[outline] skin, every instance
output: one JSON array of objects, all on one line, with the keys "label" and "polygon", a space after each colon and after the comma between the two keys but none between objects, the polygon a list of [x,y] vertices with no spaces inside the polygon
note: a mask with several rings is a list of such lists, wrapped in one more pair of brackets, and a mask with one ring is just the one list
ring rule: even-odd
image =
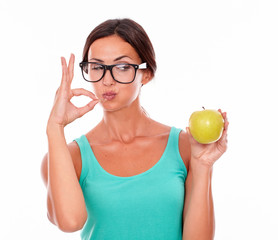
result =
[{"label": "skin", "polygon": [[[103,118],[99,124],[86,134],[90,144],[101,166],[108,172],[114,175],[125,177],[135,175],[146,171],[157,163],[164,151],[167,143],[170,127],[154,121],[145,114],[140,104],[140,95],[141,87],[151,81],[154,75],[148,70],[137,70],[135,81],[129,84],[122,84],[115,82],[108,70],[103,79],[96,83],[92,83],[93,93],[84,89],[71,89],[71,84],[73,77],[74,55],[71,55],[68,66],[64,57],[61,58],[62,70],[62,80],[56,95],[54,104],[47,125],[47,134],[49,146],[48,152],[42,160],[42,177],[47,188],[47,195],[48,217],[51,222],[59,227],[62,231],[69,232],[80,230],[86,221],[87,215],[85,203],[82,191],[78,181],[80,177],[82,164],[78,145],[74,142],[67,144],[64,133],[64,127],[93,109],[96,104],[101,104],[103,109]],[[227,131],[228,127],[227,114],[220,111],[225,121],[225,129],[220,140],[215,143],[208,145],[201,145],[193,139],[188,128],[180,133],[179,149],[184,163],[188,171],[188,175],[185,185],[186,194],[183,215],[183,239],[189,240],[198,239],[213,239],[214,233],[214,214],[211,187],[212,170],[214,162],[227,150]],[[118,63],[129,63],[140,64],[141,60],[136,51],[127,43],[119,37],[115,35],[96,40],[89,49],[88,58],[107,65]],[[72,97],[81,95],[89,96],[91,100],[86,106],[79,108],[75,107],[70,101]],[[117,93],[112,100],[107,100],[103,94],[108,92]],[[117,162],[113,156],[118,155]]]}]

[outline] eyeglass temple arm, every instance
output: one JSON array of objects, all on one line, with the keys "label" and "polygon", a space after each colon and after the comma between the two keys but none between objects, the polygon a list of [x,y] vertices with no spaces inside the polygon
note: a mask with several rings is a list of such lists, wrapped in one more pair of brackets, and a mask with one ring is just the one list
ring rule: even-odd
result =
[{"label": "eyeglass temple arm", "polygon": [[138,66],[139,68],[137,69],[146,69],[147,67],[147,63],[143,63]]}]

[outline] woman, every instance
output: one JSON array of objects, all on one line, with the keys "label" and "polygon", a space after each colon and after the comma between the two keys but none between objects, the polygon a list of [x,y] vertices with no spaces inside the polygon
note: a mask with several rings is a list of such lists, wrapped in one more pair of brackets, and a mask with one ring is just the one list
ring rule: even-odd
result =
[{"label": "woman", "polygon": [[[130,19],[107,20],[95,28],[88,37],[83,52],[83,60],[80,65],[84,79],[92,83],[93,93],[84,89],[71,89],[74,65],[74,55],[71,55],[68,66],[65,59],[61,57],[62,69],[62,79],[47,125],[47,133],[49,150],[42,162],[42,174],[48,193],[47,203],[49,220],[63,231],[70,232],[82,229],[81,235],[82,239],[168,239],[213,239],[214,231],[214,214],[211,187],[212,170],[213,164],[225,151],[227,146],[227,122],[226,113],[222,113],[225,120],[225,129],[219,142],[207,145],[198,144],[191,135],[188,128],[186,132],[159,123],[148,117],[140,104],[140,93],[142,86],[151,81],[155,74],[156,66],[154,51],[151,42],[142,27]],[[103,111],[103,118],[96,127],[67,145],[64,134],[65,126],[93,109],[96,104],[101,104]],[[77,108],[70,101],[71,97],[84,95],[92,99],[86,106]]]}]

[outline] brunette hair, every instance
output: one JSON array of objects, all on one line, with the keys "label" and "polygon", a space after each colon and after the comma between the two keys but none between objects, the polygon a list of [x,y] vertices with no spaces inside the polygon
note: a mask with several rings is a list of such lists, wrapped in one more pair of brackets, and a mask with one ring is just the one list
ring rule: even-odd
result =
[{"label": "brunette hair", "polygon": [[83,61],[88,61],[88,52],[91,45],[95,40],[112,35],[116,35],[120,37],[131,45],[135,49],[142,61],[147,63],[147,67],[151,72],[154,77],[157,66],[155,59],[155,53],[151,42],[148,36],[142,26],[130,19],[124,18],[126,19],[111,19],[104,22],[99,25],[91,32],[87,38],[83,51]]}]

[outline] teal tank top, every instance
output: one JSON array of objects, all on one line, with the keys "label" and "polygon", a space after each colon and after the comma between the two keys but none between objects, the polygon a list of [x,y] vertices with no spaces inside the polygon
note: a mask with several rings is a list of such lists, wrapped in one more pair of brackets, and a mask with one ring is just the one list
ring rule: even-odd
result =
[{"label": "teal tank top", "polygon": [[140,174],[128,177],[121,177],[113,175],[104,170],[98,162],[88,141],[85,135],[75,140],[78,144],[81,152],[82,164],[82,169],[79,182],[81,186],[85,199],[88,217],[86,222],[81,232],[81,240],[182,240],[183,223],[184,189],[187,171],[179,152],[179,134],[181,130],[173,127],[172,126],[168,139],[167,145],[159,161],[150,169]]}]

